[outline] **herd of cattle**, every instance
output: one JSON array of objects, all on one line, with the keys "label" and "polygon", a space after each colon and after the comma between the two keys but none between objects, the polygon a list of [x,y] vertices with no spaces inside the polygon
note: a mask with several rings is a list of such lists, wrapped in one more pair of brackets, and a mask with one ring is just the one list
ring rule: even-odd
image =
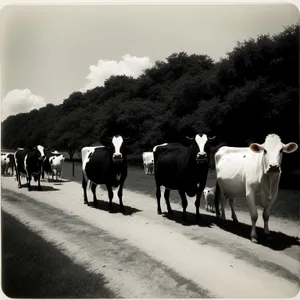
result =
[{"label": "herd of cattle", "polygon": [[[205,134],[196,134],[193,138],[186,137],[190,145],[186,146],[180,143],[166,143],[155,146],[151,152],[142,153],[145,174],[154,174],[156,187],[157,213],[162,214],[160,202],[161,196],[161,186],[165,187],[164,196],[169,215],[173,213],[169,199],[171,190],[177,190],[182,200],[182,221],[187,222],[186,209],[188,204],[186,195],[190,197],[195,197],[196,216],[199,221],[201,217],[199,211],[201,195],[204,194],[205,202],[205,209],[216,213],[217,217],[225,220],[224,198],[228,198],[231,211],[231,216],[234,222],[238,222],[234,207],[234,200],[238,197],[246,198],[252,222],[252,227],[250,237],[251,241],[257,242],[256,224],[258,216],[256,205],[260,205],[263,209],[264,233],[269,240],[270,236],[268,224],[272,207],[277,198],[281,173],[281,163],[283,153],[293,153],[299,148],[293,141],[285,145],[277,134],[268,134],[263,144],[253,143],[248,147],[235,147],[221,146],[214,156],[216,173],[216,184],[213,188],[206,186],[210,158],[213,154],[211,150],[215,137],[210,138]],[[97,206],[96,189],[97,185],[102,184],[106,186],[108,193],[110,211],[113,210],[112,202],[114,194],[113,187],[119,187],[117,194],[119,198],[120,211],[124,212],[123,198],[123,188],[127,175],[126,138],[118,135],[103,140],[101,146],[85,147],[81,149],[82,167],[82,183],[84,202],[88,204],[87,191],[88,182],[93,194],[94,206]],[[32,190],[30,184],[32,176],[37,183],[40,190],[40,177],[44,178],[44,173],[55,175],[61,177],[65,157],[57,152],[49,152],[40,145],[33,148],[19,149],[13,154],[1,156],[1,164],[4,174],[9,162],[10,166],[15,166],[19,189],[21,186],[20,175],[26,175],[28,190]],[[221,208],[220,214],[219,201]]]}]

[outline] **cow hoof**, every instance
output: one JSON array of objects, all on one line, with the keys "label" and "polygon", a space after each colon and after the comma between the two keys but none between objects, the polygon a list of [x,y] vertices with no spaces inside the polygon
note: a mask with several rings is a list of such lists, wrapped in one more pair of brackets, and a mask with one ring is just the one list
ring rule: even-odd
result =
[{"label": "cow hoof", "polygon": [[256,237],[251,237],[251,240],[252,242],[257,244],[258,242]]},{"label": "cow hoof", "polygon": [[157,214],[160,215],[162,214],[162,211],[161,210],[157,210]]},{"label": "cow hoof", "polygon": [[28,188],[28,191],[31,191],[31,188]]},{"label": "cow hoof", "polygon": [[18,188],[22,188],[21,184],[20,186],[19,184]]},{"label": "cow hoof", "polygon": [[174,213],[172,209],[170,209],[169,211],[168,209],[168,214],[173,214]]}]

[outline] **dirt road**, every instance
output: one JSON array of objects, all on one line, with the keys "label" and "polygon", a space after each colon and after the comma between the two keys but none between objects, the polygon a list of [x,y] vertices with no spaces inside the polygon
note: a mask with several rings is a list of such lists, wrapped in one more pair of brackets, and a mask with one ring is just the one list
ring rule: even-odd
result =
[{"label": "dirt road", "polygon": [[[183,226],[180,221],[181,215],[181,205],[171,203],[175,213],[172,218],[156,215],[156,200],[149,196],[128,190],[124,190],[125,215],[119,213],[117,204],[113,214],[108,213],[107,193],[98,186],[97,191],[99,209],[83,204],[81,184],[74,182],[52,183],[42,182],[43,191],[34,190],[29,193],[26,188],[18,189],[14,178],[6,177],[2,179],[2,210],[15,217],[32,230],[54,245],[67,256],[90,272],[103,275],[106,282],[105,287],[119,297],[132,298],[149,298],[231,297],[294,297],[299,291],[300,258],[299,224],[289,220],[274,217],[270,219],[270,227],[274,241],[267,245],[260,239],[263,244],[254,244],[249,241],[250,225],[248,213],[239,212],[238,217],[241,223],[234,226],[230,220],[222,226],[212,214],[201,211],[204,220],[196,225],[193,203],[189,202],[188,210],[189,226]],[[258,224],[261,228],[263,223],[260,213]],[[93,200],[89,190],[89,202]],[[259,238],[262,230],[258,230]],[[231,214],[227,211],[228,219]],[[113,200],[118,203],[117,197]],[[162,201],[163,211],[165,207]]]}]

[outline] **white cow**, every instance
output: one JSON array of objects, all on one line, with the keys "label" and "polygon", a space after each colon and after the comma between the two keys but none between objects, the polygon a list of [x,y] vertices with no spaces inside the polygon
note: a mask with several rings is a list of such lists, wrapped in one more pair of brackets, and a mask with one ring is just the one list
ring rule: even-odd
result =
[{"label": "white cow", "polygon": [[144,152],[142,153],[144,169],[146,175],[155,173],[154,172],[154,157],[153,152]]},{"label": "white cow", "polygon": [[13,177],[14,173],[14,158],[13,153],[1,153],[1,175],[7,176],[8,174],[9,169],[11,169],[11,174]]},{"label": "white cow", "polygon": [[49,162],[51,167],[52,177],[52,181],[54,177],[55,174],[56,180],[57,182],[58,178],[62,179],[63,163],[64,165],[65,158],[63,154],[56,156],[52,156],[49,158]]},{"label": "white cow", "polygon": [[253,143],[248,147],[243,148],[229,147],[221,147],[215,155],[216,172],[217,176],[216,203],[216,215],[220,216],[218,205],[220,193],[222,214],[220,218],[225,219],[225,215],[223,199],[224,193],[229,200],[233,221],[238,222],[237,217],[235,213],[233,204],[236,197],[246,197],[252,222],[251,236],[251,241],[257,242],[256,223],[258,216],[256,205],[260,205],[264,210],[263,212],[264,228],[264,233],[269,240],[270,238],[268,223],[272,207],[276,200],[278,193],[279,184],[281,173],[281,164],[283,152],[288,153],[292,153],[298,149],[298,145],[293,142],[286,144],[282,143],[280,137],[275,134],[269,134],[266,138],[264,144]]},{"label": "white cow", "polygon": [[206,211],[209,211],[214,212],[214,202],[216,187],[210,187],[206,186],[203,191],[205,202],[205,207]]}]

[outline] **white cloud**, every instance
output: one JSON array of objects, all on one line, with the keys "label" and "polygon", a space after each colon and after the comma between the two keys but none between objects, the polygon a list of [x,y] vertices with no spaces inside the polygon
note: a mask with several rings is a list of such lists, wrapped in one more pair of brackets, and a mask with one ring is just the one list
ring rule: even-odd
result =
[{"label": "white cloud", "polygon": [[89,75],[86,77],[88,81],[85,85],[80,91],[85,92],[86,90],[94,88],[98,86],[103,86],[106,79],[113,75],[122,75],[131,76],[134,78],[136,78],[142,74],[144,70],[153,66],[153,65],[150,61],[149,57],[142,57],[132,56],[129,54],[125,54],[119,62],[112,60],[101,60],[103,59],[98,60],[97,65],[93,65],[89,67],[90,71]]},{"label": "white cloud", "polygon": [[7,93],[5,97],[2,101],[2,120],[6,119],[9,115],[14,115],[20,113],[25,113],[30,111],[34,109],[38,109],[46,105],[47,104],[44,98],[40,96],[35,95],[28,89],[24,89],[22,90],[18,89],[14,89]]}]

